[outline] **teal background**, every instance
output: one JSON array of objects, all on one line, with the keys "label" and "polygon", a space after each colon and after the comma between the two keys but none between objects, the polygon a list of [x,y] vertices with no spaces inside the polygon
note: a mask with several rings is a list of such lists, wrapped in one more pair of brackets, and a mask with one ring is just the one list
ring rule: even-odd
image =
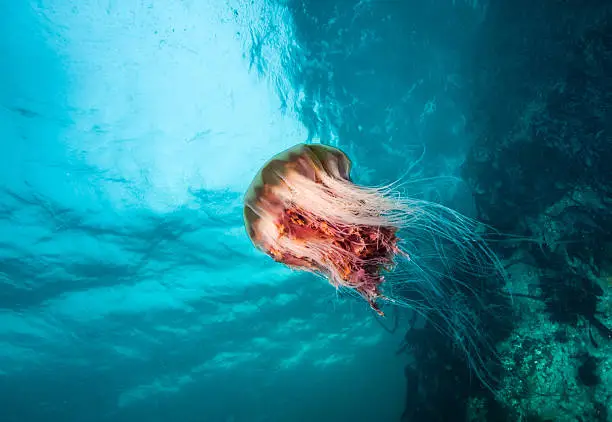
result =
[{"label": "teal background", "polygon": [[469,100],[463,60],[477,47],[477,30],[487,17],[487,3],[460,1],[359,2],[117,1],[0,1],[0,374],[3,421],[219,421],[398,421],[405,403],[404,355],[395,355],[406,327],[406,312],[398,311],[400,328],[392,336],[380,326],[365,303],[340,296],[322,280],[281,267],[251,247],[241,224],[242,195],[257,169],[272,155],[298,142],[322,142],[341,147],[354,160],[354,180],[366,185],[393,181],[424,153],[413,176],[438,178],[418,187],[418,193],[473,214],[470,191],[456,177],[472,140],[466,129]]}]

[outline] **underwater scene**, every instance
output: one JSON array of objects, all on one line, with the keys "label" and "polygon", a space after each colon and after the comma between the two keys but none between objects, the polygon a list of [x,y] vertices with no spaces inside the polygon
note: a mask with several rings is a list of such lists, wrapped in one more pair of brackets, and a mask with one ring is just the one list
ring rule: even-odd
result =
[{"label": "underwater scene", "polygon": [[0,0],[0,422],[612,422],[612,2],[603,0],[511,1],[495,0]]}]

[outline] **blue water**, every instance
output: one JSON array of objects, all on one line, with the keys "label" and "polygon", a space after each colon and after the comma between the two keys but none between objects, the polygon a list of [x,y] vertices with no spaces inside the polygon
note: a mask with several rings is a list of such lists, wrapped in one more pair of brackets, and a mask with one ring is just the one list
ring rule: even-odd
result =
[{"label": "blue water", "polygon": [[[366,303],[340,296],[321,280],[285,269],[252,248],[241,224],[241,197],[257,169],[272,155],[300,141],[323,142],[342,147],[355,162],[355,179],[362,183],[381,183],[397,177],[426,151],[417,171],[423,176],[455,176],[471,141],[464,131],[465,121],[458,72],[461,54],[469,44],[470,31],[487,13],[484,4],[459,1],[409,2],[307,2],[134,1],[0,1],[0,353],[0,418],[3,422],[48,421],[77,422],[110,421],[378,421],[399,420],[404,404],[404,356],[394,354],[404,333],[399,329],[393,336],[381,328]],[[470,210],[459,183],[447,182],[430,186],[424,194]]]}]

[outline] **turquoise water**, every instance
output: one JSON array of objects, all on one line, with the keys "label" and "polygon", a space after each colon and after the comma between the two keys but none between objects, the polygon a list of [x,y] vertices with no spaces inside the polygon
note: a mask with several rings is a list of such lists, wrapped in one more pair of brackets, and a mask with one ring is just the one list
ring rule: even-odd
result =
[{"label": "turquoise water", "polygon": [[[0,3],[0,76],[0,395],[4,400],[2,421],[220,421],[399,421],[405,402],[404,355],[395,355],[404,333],[390,334],[379,325],[366,303],[342,297],[320,279],[287,270],[252,248],[241,224],[242,195],[258,168],[272,155],[298,142],[322,142],[343,148],[355,162],[354,180],[366,184],[385,183],[399,176],[425,152],[415,171],[422,177],[444,176],[443,181],[428,184],[422,193],[471,214],[473,208],[465,187],[454,179],[472,141],[466,131],[466,101],[462,57],[473,47],[473,31],[486,16],[486,4],[457,1],[409,2],[311,2],[115,1],[72,1],[44,0]],[[400,325],[408,318],[401,310]]]}]

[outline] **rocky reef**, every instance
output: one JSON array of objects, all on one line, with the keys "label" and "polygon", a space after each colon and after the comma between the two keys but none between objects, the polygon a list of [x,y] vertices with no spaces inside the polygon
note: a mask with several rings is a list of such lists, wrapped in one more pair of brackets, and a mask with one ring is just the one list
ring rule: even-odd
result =
[{"label": "rocky reef", "polygon": [[408,392],[405,421],[427,420],[510,421],[612,421],[612,9],[602,2],[585,4],[568,1],[538,6],[492,4],[488,26],[492,38],[483,39],[481,53],[471,62],[473,72],[478,65],[480,73],[472,77],[472,105],[474,112],[468,124],[476,140],[463,167],[463,176],[474,192],[479,219],[500,231],[491,244],[503,258],[508,274],[508,284],[497,295],[510,300],[499,319],[487,327],[497,344],[499,381],[492,392],[473,379],[445,339],[413,330],[407,333],[410,343],[419,345],[408,350],[415,362],[406,369]]}]

